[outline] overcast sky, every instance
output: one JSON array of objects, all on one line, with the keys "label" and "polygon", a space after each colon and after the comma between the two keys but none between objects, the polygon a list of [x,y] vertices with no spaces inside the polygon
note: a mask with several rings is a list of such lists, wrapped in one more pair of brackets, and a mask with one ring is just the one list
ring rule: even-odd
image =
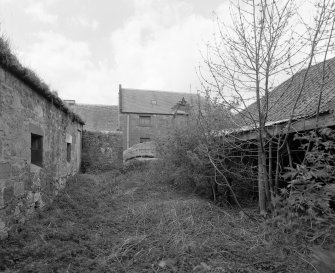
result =
[{"label": "overcast sky", "polygon": [[31,68],[64,99],[74,99],[78,102],[100,104],[118,104],[118,85],[133,88],[189,92],[190,84],[194,90],[198,84],[195,68],[202,62],[200,52],[210,38],[214,28],[213,19],[213,11],[225,12],[227,1],[222,0],[72,0],[0,0],[0,12],[1,32],[10,40],[12,48],[23,64]]},{"label": "overcast sky", "polygon": [[[103,104],[118,104],[118,85],[131,88],[186,92],[195,91],[200,86],[195,69],[203,63],[200,52],[204,53],[207,41],[213,41],[213,33],[216,29],[213,11],[223,20],[229,20],[229,0],[36,0],[0,0],[0,33],[9,39],[13,50],[23,64],[33,69],[63,99],[73,99],[80,103]],[[300,14],[304,17],[311,15],[311,6],[307,3],[314,0],[296,0],[300,7]]]}]

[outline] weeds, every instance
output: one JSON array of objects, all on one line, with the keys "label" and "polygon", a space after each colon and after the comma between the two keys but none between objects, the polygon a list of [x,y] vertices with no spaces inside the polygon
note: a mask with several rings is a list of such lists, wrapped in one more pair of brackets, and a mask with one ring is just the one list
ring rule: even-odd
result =
[{"label": "weeds", "polygon": [[320,272],[334,272],[335,264],[335,251],[334,247],[335,239],[334,235],[335,219],[333,201],[335,197],[335,185],[334,181],[335,169],[334,163],[335,155],[335,135],[334,130],[329,128],[310,132],[306,135],[295,137],[304,140],[308,144],[302,144],[302,149],[306,151],[303,162],[292,167],[288,168],[287,172],[282,176],[288,180],[288,186],[281,189],[281,195],[276,198],[273,203],[274,207],[273,217],[268,221],[271,227],[269,231],[275,244],[298,253],[300,258],[306,261],[310,260],[310,252],[313,253],[313,262]]},{"label": "weeds", "polygon": [[[111,172],[98,175],[79,175],[70,181],[64,191],[51,206],[40,212],[35,218],[23,225],[18,225],[11,231],[10,238],[2,244],[0,251],[0,270],[7,272],[168,272],[312,272],[310,266],[285,254],[280,255],[269,243],[263,226],[235,210],[220,208],[211,203],[192,194],[177,192],[168,184],[157,181],[155,169],[142,166],[117,176]],[[257,217],[256,209],[248,208],[247,212]]]}]

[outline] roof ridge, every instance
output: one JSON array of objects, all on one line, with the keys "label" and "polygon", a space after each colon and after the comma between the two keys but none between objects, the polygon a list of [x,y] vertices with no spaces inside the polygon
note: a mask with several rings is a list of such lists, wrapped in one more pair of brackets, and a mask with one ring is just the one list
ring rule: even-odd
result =
[{"label": "roof ridge", "polygon": [[197,95],[197,93],[189,92],[178,91],[164,90],[158,90],[144,89],[128,88],[126,88],[122,87],[121,90],[123,91],[127,90],[128,91],[147,92],[151,92],[164,93],[183,94]]},{"label": "roof ridge", "polygon": [[96,104],[80,103],[76,103],[72,105],[70,105],[71,107],[74,106],[93,106],[108,107],[114,107],[118,108],[118,105],[114,105],[100,104]]}]

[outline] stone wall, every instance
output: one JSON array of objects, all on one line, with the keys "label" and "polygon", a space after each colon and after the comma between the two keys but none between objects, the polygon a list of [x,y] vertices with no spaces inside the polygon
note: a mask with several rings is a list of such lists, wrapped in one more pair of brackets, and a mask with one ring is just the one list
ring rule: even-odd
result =
[{"label": "stone wall", "polygon": [[[82,124],[74,120],[70,113],[66,113],[60,106],[56,107],[52,102],[36,92],[10,73],[0,67],[0,237],[5,237],[8,229],[16,221],[23,221],[32,214],[35,209],[53,200],[54,196],[64,187],[68,177],[74,174],[79,170],[81,161],[81,146]],[[38,164],[33,155],[38,148]],[[36,135],[38,144],[36,142]]]},{"label": "stone wall", "polygon": [[[120,128],[123,133],[123,146],[124,150],[131,147],[136,144],[140,143],[140,138],[146,138],[150,140],[150,141],[154,141],[155,139],[165,135],[172,130],[174,125],[181,125],[187,121],[187,116],[183,115],[178,115],[174,117],[173,115],[155,114],[144,114],[126,113],[124,114],[120,114]],[[150,116],[151,122],[147,125],[141,125],[139,120],[141,115],[146,116]],[[129,127],[129,132],[127,131]],[[127,124],[129,121],[129,125]]]},{"label": "stone wall", "polygon": [[149,141],[151,142],[148,142],[136,144],[131,147],[127,149],[123,152],[123,158],[124,162],[130,161],[133,159],[153,159],[157,158],[157,156],[156,143],[153,141]]},{"label": "stone wall", "polygon": [[122,132],[98,132],[84,131],[83,136],[83,144],[82,167],[84,172],[99,171],[103,171],[117,169],[121,168],[123,163],[123,155],[122,136]]}]

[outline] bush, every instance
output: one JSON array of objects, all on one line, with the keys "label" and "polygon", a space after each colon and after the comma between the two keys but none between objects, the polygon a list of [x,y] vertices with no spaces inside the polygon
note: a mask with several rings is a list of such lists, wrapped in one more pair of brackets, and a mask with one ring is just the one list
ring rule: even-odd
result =
[{"label": "bush", "polygon": [[214,110],[212,108],[206,109],[206,114],[200,113],[193,113],[189,116],[184,118],[184,122],[176,122],[168,135],[157,140],[157,149],[160,159],[159,171],[164,173],[164,177],[165,181],[185,190],[195,192],[208,198],[212,198],[215,203],[220,204],[236,204],[236,199],[232,197],[235,195],[239,201],[250,199],[251,193],[254,189],[253,177],[250,178],[252,171],[250,162],[242,162],[237,155],[236,146],[233,139],[229,139],[219,133],[226,124],[222,120],[227,120],[223,117],[219,119]]},{"label": "bush", "polygon": [[269,222],[274,229],[271,234],[277,238],[277,243],[281,242],[293,248],[299,247],[308,252],[312,249],[316,257],[327,257],[319,250],[315,251],[315,246],[323,246],[323,248],[334,248],[335,240],[335,213],[334,209],[335,191],[335,131],[328,128],[317,131],[312,131],[308,135],[301,137],[295,137],[306,142],[302,145],[302,149],[306,150],[305,157],[302,163],[297,165],[293,168],[287,168],[286,172],[283,176],[288,182],[287,187],[281,190],[281,194],[274,199],[274,212],[273,217]]},{"label": "bush", "polygon": [[189,120],[189,124],[184,126],[182,125],[173,127],[168,135],[157,140],[157,151],[159,156],[160,162],[155,165],[159,167],[160,171],[163,171],[165,175],[165,181],[181,188],[188,189],[195,189],[196,191],[203,187],[207,188],[206,182],[206,174],[210,171],[205,167],[208,167],[208,161],[200,154],[198,149],[201,142],[201,134],[197,129],[193,120]]}]

